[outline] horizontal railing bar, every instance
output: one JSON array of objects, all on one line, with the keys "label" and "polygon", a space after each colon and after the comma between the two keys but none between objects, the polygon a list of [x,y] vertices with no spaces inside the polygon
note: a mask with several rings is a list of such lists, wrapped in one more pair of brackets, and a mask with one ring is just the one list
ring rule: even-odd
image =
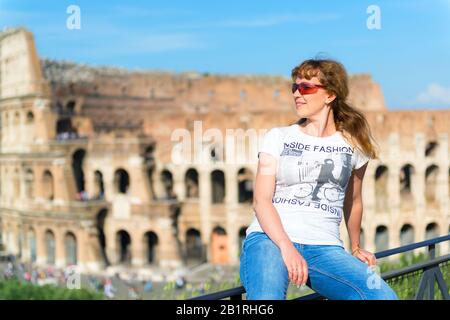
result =
[{"label": "horizontal railing bar", "polygon": [[424,247],[442,242],[450,240],[450,234],[443,236],[423,241],[406,245],[399,247],[382,251],[375,253],[376,258],[381,258],[396,254],[397,254],[405,252],[419,248]]},{"label": "horizontal railing bar", "polygon": [[244,294],[246,292],[244,286],[239,286],[241,287],[237,287],[230,289],[201,296],[192,298],[187,300],[219,300],[233,296],[240,295]]},{"label": "horizontal railing bar", "polygon": [[382,274],[382,278],[385,280],[389,280],[389,279],[404,275],[430,267],[438,265],[442,263],[450,260],[450,254],[443,256],[430,260],[412,265],[401,269],[389,271]]}]

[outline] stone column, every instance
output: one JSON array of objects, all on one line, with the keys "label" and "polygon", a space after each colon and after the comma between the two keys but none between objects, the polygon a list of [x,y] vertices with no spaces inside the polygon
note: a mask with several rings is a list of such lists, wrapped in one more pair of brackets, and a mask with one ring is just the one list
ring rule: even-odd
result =
[{"label": "stone column", "polygon": [[210,252],[209,248],[210,246],[211,226],[211,222],[210,218],[211,214],[211,198],[212,194],[211,185],[211,174],[208,165],[207,168],[201,168],[199,172],[199,200],[201,231],[202,242],[206,251],[207,260],[210,261]]},{"label": "stone column", "polygon": [[45,242],[45,228],[41,227],[37,227],[35,228],[36,236],[36,264],[38,265],[42,265],[46,264],[47,256]]},{"label": "stone column", "polygon": [[234,166],[228,165],[225,171],[226,197],[226,230],[228,235],[229,259],[230,264],[238,264],[238,254],[239,250],[238,245],[238,233],[237,216],[238,202],[237,171]]},{"label": "stone column", "polygon": [[157,259],[159,266],[163,268],[167,267],[171,268],[182,267],[182,261],[177,247],[177,243],[172,231],[171,220],[170,218],[161,218],[158,222],[158,230],[160,230],[158,237],[158,252],[160,255]]},{"label": "stone column", "polygon": [[186,197],[186,191],[184,175],[185,170],[181,169],[174,170],[173,175],[174,191],[179,201],[184,201]]},{"label": "stone column", "polygon": [[140,267],[144,265],[145,258],[144,255],[144,246],[143,239],[138,236],[142,233],[136,233],[133,238],[131,244],[132,264],[132,265],[136,267]]},{"label": "stone column", "polygon": [[425,148],[425,139],[423,134],[416,134],[415,142],[416,148],[415,174],[413,178],[412,189],[413,194],[416,201],[416,211],[418,216],[422,216],[425,212],[426,208],[425,201],[425,168],[424,164],[425,160],[424,152]]}]

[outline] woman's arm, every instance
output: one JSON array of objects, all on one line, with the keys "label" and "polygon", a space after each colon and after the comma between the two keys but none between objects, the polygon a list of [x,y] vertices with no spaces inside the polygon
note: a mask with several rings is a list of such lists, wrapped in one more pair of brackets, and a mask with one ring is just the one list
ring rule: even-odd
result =
[{"label": "woman's arm", "polygon": [[276,159],[265,153],[260,153],[260,159],[258,166],[255,183],[255,190],[253,200],[253,206],[259,223],[262,229],[279,248],[291,245],[293,244],[288,237],[282,225],[280,217],[273,204],[272,201],[275,189],[276,165]]},{"label": "woman's arm", "polygon": [[371,265],[376,264],[376,260],[373,254],[367,252],[367,251],[360,249],[360,237],[363,208],[362,195],[362,187],[364,175],[368,164],[367,163],[360,168],[354,170],[349,180],[344,202],[344,215],[346,224],[350,239],[352,253],[361,260],[366,261]]},{"label": "woman's arm", "polygon": [[255,182],[255,190],[253,200],[253,206],[259,223],[262,229],[275,244],[279,247],[289,273],[289,277],[293,283],[301,285],[306,284],[308,273],[306,262],[294,246],[283,227],[280,217],[272,202],[275,189],[275,181],[277,166],[276,159],[271,155],[261,152]]}]

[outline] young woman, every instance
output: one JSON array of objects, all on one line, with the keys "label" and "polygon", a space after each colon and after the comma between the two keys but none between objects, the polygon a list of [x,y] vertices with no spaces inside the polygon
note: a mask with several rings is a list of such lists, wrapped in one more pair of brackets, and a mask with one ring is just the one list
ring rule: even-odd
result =
[{"label": "young woman", "polygon": [[[247,293],[247,299],[285,299],[289,282],[298,285],[306,285],[328,299],[397,299],[396,294],[378,274],[376,268],[376,259],[374,255],[360,247],[360,235],[363,207],[361,191],[363,179],[369,159],[377,157],[369,127],[364,115],[347,104],[348,88],[347,73],[341,64],[332,60],[314,60],[304,62],[292,70],[292,91],[299,121],[291,126],[273,128],[266,133],[260,147],[254,199],[255,218],[247,230],[240,258],[240,276]],[[351,243],[351,254],[345,250],[339,234],[339,226],[344,216]]]}]

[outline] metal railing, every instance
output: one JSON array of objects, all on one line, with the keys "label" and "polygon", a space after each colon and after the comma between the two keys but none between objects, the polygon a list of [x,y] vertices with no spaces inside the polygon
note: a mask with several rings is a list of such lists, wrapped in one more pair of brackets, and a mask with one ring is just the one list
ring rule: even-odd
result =
[{"label": "metal railing", "polygon": [[[419,248],[428,247],[428,254],[429,260],[411,265],[402,269],[388,271],[380,275],[386,281],[411,275],[421,271],[420,280],[417,292],[414,297],[417,301],[427,298],[431,300],[435,299],[435,285],[437,284],[443,299],[450,300],[449,290],[445,282],[439,265],[450,263],[450,254],[438,257],[436,257],[436,244],[448,241],[450,241],[450,234],[423,241],[406,245],[396,248],[386,250],[375,253],[377,259],[411,251]],[[219,300],[223,299],[238,300],[242,300],[245,292],[245,287],[241,286],[235,288],[191,298],[190,300]],[[321,300],[326,298],[317,293],[307,295],[295,298],[292,300]]]}]

